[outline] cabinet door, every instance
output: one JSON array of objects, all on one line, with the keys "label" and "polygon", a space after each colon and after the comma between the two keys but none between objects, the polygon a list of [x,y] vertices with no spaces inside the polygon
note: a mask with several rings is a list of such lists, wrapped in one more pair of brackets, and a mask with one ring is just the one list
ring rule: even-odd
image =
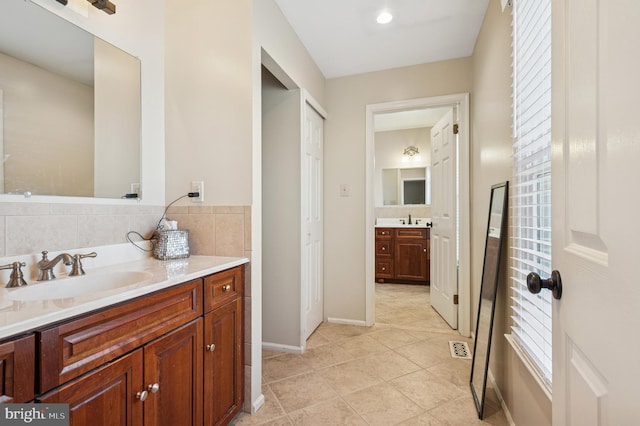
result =
[{"label": "cabinet door", "polygon": [[226,424],[240,411],[243,399],[243,362],[242,343],[243,335],[242,312],[242,300],[238,299],[204,315],[205,316],[204,335],[205,352],[204,367],[204,415],[205,425],[217,425]]},{"label": "cabinet door", "polygon": [[31,400],[34,396],[35,374],[35,340],[33,335],[0,344],[0,403],[23,403]]},{"label": "cabinet door", "polygon": [[169,426],[182,425],[202,425],[202,357],[203,353],[202,334],[202,319],[200,318],[187,324],[148,344],[144,348],[144,389],[149,393],[144,405],[144,418],[146,426],[165,425]]},{"label": "cabinet door", "polygon": [[67,384],[37,399],[39,403],[69,403],[70,426],[118,426],[141,425],[143,414],[143,402],[136,398],[136,394],[142,390],[142,350],[137,350],[97,370]]},{"label": "cabinet door", "polygon": [[427,281],[427,253],[426,240],[396,239],[395,262],[395,277],[398,279],[404,279],[418,281]]}]

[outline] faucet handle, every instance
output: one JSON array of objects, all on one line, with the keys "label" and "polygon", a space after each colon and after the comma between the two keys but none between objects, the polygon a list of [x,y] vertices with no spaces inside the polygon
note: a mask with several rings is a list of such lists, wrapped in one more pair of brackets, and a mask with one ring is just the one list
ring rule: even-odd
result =
[{"label": "faucet handle", "polygon": [[12,269],[9,281],[6,285],[7,288],[11,288],[16,287],[27,285],[26,281],[24,280],[22,270],[21,272],[21,267],[27,266],[25,262],[14,262],[5,266],[0,266],[0,270]]},{"label": "faucet handle", "polygon": [[89,257],[93,258],[97,257],[97,252],[92,252],[87,254],[77,254],[73,255],[73,260],[72,271],[68,274],[70,276],[86,275],[82,265],[81,259]]}]

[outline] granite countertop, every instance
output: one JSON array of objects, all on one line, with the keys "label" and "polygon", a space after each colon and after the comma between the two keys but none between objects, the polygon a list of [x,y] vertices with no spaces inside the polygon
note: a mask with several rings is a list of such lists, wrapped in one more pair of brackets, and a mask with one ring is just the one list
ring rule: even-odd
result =
[{"label": "granite countertop", "polygon": [[[198,278],[250,262],[246,257],[192,256],[186,259],[164,261],[148,258],[106,266],[89,270],[81,277],[59,277],[52,281],[48,281],[29,283],[27,287],[8,289],[4,287],[0,289],[0,339],[27,332],[40,327],[141,296]],[[69,297],[60,297],[50,290],[50,295],[46,294],[52,283],[59,287],[64,284],[74,285],[73,280],[80,278],[86,283],[93,275],[98,279],[107,276],[125,276],[130,272],[135,272],[145,280],[116,288],[111,288],[91,294]],[[42,289],[43,294],[37,296],[38,300],[16,300],[19,291],[37,286]],[[75,282],[75,286],[83,283]],[[31,294],[38,293],[30,290]]]}]

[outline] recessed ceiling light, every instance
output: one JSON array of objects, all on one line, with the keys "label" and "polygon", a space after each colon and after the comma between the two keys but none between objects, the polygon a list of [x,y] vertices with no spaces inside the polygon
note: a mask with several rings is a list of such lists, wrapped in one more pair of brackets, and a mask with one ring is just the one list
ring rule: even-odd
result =
[{"label": "recessed ceiling light", "polygon": [[376,19],[379,24],[385,24],[390,23],[393,18],[392,14],[386,11],[382,11],[377,17],[377,19]]}]

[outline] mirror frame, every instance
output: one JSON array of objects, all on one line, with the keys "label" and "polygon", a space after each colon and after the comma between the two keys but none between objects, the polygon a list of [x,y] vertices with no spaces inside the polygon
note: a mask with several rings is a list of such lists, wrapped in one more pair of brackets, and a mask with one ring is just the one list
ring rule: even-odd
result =
[{"label": "mirror frame", "polygon": [[[492,336],[495,311],[495,304],[498,287],[502,247],[507,229],[508,203],[508,181],[491,186],[491,191],[483,268],[476,324],[476,329],[470,378],[470,389],[474,399],[479,419],[483,420]],[[490,236],[491,228],[491,217],[493,205],[501,202],[502,210],[499,227],[500,231],[499,237]],[[488,323],[488,329],[480,329],[483,324],[480,320],[482,315],[491,317]],[[497,240],[493,244],[496,256],[488,256],[490,238]],[[486,348],[486,353],[478,354],[479,340]],[[503,197],[499,200],[496,192],[500,188],[504,189]],[[487,308],[490,312],[483,312],[483,298]],[[481,378],[481,382],[474,380],[474,377]]]}]

